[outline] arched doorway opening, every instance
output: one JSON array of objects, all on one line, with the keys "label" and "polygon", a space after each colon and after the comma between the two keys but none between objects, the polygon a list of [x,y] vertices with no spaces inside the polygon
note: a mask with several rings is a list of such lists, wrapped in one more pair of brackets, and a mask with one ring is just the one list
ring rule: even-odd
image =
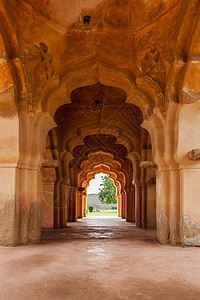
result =
[{"label": "arched doorway opening", "polygon": [[[87,194],[86,215],[91,217],[92,216],[118,216],[118,195],[121,195],[120,194],[114,180],[110,178],[107,174],[103,173],[99,173],[95,175],[94,174],[94,179],[91,179],[87,188],[86,193]],[[91,207],[92,205],[92,208],[88,208]],[[92,210],[91,212],[89,211]]]},{"label": "arched doorway opening", "polygon": [[[42,179],[39,172],[34,173],[36,180],[43,187],[42,216],[42,224],[44,228],[55,228],[66,227],[68,222],[76,222],[78,218],[84,217],[85,213],[83,209],[84,193],[90,177],[101,171],[106,171],[114,180],[118,181],[121,187],[121,201],[118,210],[120,216],[130,222],[135,222],[138,227],[149,227],[150,222],[155,229],[155,209],[153,209],[153,213],[149,213],[148,208],[146,171],[140,168],[140,161],[151,159],[151,142],[147,131],[140,126],[143,120],[143,115],[140,109],[135,105],[126,103],[126,95],[124,91],[114,87],[105,86],[99,83],[94,85],[76,89],[71,93],[71,103],[65,104],[57,108],[53,119],[47,114],[38,114],[34,121],[39,124],[37,128],[38,141],[33,148],[35,152],[30,161],[34,161],[38,168],[42,167]],[[38,229],[37,239],[39,239],[41,230],[40,220],[41,209],[38,205],[37,210],[33,210],[33,220],[38,219]],[[41,189],[36,186],[35,193],[40,193]],[[47,135],[48,127],[54,127]],[[155,208],[155,198],[153,193],[153,204]],[[47,137],[45,150],[45,133]],[[153,222],[146,221],[154,218]],[[155,193],[155,181],[153,190]]]},{"label": "arched doorway opening", "polygon": [[58,228],[66,226],[67,222],[72,222],[84,216],[86,207],[82,204],[87,185],[89,179],[104,168],[109,174],[121,187],[120,197],[124,199],[119,206],[119,215],[131,222],[136,222],[137,226],[147,227],[147,202],[146,195],[147,185],[145,176],[146,172],[141,171],[140,164],[141,158],[146,159],[151,156],[151,145],[148,133],[140,127],[143,120],[143,115],[140,109],[136,106],[132,104],[126,104],[126,93],[121,89],[97,83],[93,85],[87,86],[73,90],[71,94],[71,103],[62,105],[55,113],[55,121],[58,126],[49,133],[50,147],[46,152],[46,156],[51,151],[50,157],[58,160],[60,163],[56,170],[56,174],[54,202],[54,226]]}]

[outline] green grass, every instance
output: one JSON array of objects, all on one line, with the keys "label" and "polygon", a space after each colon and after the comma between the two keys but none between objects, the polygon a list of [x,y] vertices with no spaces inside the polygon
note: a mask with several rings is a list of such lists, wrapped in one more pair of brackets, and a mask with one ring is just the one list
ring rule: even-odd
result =
[{"label": "green grass", "polygon": [[86,215],[87,217],[100,216],[117,216],[118,212],[117,214],[117,210],[101,210],[101,212],[91,212],[93,213],[88,212]]}]

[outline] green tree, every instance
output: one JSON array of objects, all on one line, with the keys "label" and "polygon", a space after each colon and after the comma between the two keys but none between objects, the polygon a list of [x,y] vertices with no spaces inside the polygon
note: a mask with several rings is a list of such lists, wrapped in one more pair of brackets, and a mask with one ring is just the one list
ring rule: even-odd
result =
[{"label": "green tree", "polygon": [[117,202],[117,198],[114,198],[112,197],[116,195],[116,188],[114,184],[112,179],[108,179],[110,178],[107,176],[102,176],[102,181],[103,181],[101,185],[99,186],[102,186],[98,195],[98,199],[104,204],[116,204]]}]

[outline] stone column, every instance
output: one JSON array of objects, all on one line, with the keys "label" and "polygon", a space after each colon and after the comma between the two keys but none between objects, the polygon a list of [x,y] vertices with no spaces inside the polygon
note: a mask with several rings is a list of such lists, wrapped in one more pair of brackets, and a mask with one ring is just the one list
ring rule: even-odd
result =
[{"label": "stone column", "polygon": [[54,228],[60,228],[60,180],[59,180],[55,182],[54,189]]},{"label": "stone column", "polygon": [[147,195],[146,178],[146,170],[143,168],[142,167],[140,174],[140,184],[141,200],[141,226],[142,228],[146,228],[146,219],[147,213],[146,215],[147,207]]},{"label": "stone column", "polygon": [[153,169],[147,169],[147,180],[146,178],[147,184],[147,199],[146,218],[146,227],[150,229],[156,229],[156,183],[155,170]]},{"label": "stone column", "polygon": [[136,225],[139,229],[141,226],[141,187],[139,183],[138,183],[136,184],[135,185],[135,199],[136,199],[135,203],[136,201],[135,205],[136,215],[135,213],[136,217]]},{"label": "stone column", "polygon": [[56,178],[55,168],[44,168],[42,175],[43,181],[43,189],[42,208],[42,228],[54,228],[54,189]]},{"label": "stone column", "polygon": [[182,245],[190,246],[194,245],[196,246],[200,246],[200,202],[199,198],[200,192],[200,186],[198,178],[200,178],[200,167],[196,168],[188,165],[189,166],[180,166],[180,237]]},{"label": "stone column", "polygon": [[[1,194],[0,201],[0,245],[7,246],[15,246],[18,242],[18,208],[17,206],[18,204],[16,192],[16,179],[17,175],[16,168],[16,164],[11,162],[0,162],[0,190]],[[0,133],[1,137],[2,139],[2,135]],[[6,147],[5,150],[6,153]]]},{"label": "stone column", "polygon": [[83,216],[83,198],[84,188],[80,187],[78,188],[77,199],[77,218],[82,218]]},{"label": "stone column", "polygon": [[180,244],[180,172],[178,166],[170,166],[169,177],[170,175],[170,244],[172,245],[176,245]]},{"label": "stone column", "polygon": [[[177,129],[175,138],[176,136],[176,161],[179,165],[179,170],[174,170],[173,175],[174,189],[174,202],[176,198],[176,201],[173,206],[174,214],[173,220],[175,230],[173,232],[177,233],[179,229],[178,224],[180,220],[180,244],[188,246],[192,245],[195,246],[200,246],[200,203],[199,199],[200,191],[200,185],[198,179],[200,175],[200,144],[199,135],[200,129],[199,112],[200,110],[199,95],[194,89],[191,94],[194,95],[194,103],[179,105],[176,115]],[[190,78],[187,89],[190,93],[193,88],[193,84]],[[200,73],[198,68],[198,74],[195,75],[199,78]],[[188,93],[183,96],[187,98]],[[180,173],[180,179],[178,176]],[[186,99],[186,104],[188,100]]]},{"label": "stone column", "polygon": [[60,217],[60,227],[63,228],[67,226],[67,213],[68,209],[67,200],[67,188],[68,188],[64,182],[63,181],[60,185],[59,191],[60,195],[59,209],[60,211],[59,215]]},{"label": "stone column", "polygon": [[170,183],[170,179],[169,172],[168,168],[161,168],[156,174],[156,204],[157,226],[157,235],[159,242],[163,244],[167,244],[169,242],[170,236],[170,188],[169,190]]},{"label": "stone column", "polygon": [[32,117],[25,111],[21,111],[19,115],[20,119],[20,140],[19,138],[20,146],[20,155],[18,163],[18,180],[17,184],[18,188],[19,208],[19,230],[18,239],[20,244],[32,243],[36,243],[40,241],[42,224],[42,171],[41,167],[43,162],[43,158],[45,154],[46,146],[46,140],[48,132],[55,124],[51,116],[47,113],[37,113]]},{"label": "stone column", "polygon": [[18,174],[17,165],[19,157],[19,121],[18,114],[15,102],[15,96],[13,80],[6,59],[6,53],[2,37],[0,36],[0,245],[7,246],[13,246],[17,244],[18,240],[18,196],[16,190],[16,186]]},{"label": "stone column", "polygon": [[86,217],[87,203],[87,195],[85,191],[83,194],[83,217]]},{"label": "stone column", "polygon": [[[142,194],[142,207],[141,211],[142,219],[142,227],[145,227],[151,229],[155,229],[156,227],[156,183],[155,170],[156,166],[154,162],[151,160],[147,161],[143,161],[140,163],[141,169],[141,174],[143,174],[143,177],[141,181],[143,193]],[[147,150],[147,155],[150,160],[151,158],[151,150]],[[145,167],[145,172],[143,171],[144,169]]]},{"label": "stone column", "polygon": [[127,222],[135,222],[135,189],[133,185],[132,185],[127,188],[126,189],[126,219]]},{"label": "stone column", "polygon": [[77,220],[77,189],[76,187],[72,187],[70,188],[69,197],[69,220],[67,221],[72,222],[76,222]]},{"label": "stone column", "polygon": [[124,189],[121,193],[122,195],[122,212],[121,216],[124,220],[126,217],[126,193]]},{"label": "stone column", "polygon": [[[147,173],[146,168],[144,168],[144,167],[140,169],[140,179],[139,177],[140,183],[141,201],[141,207],[140,205],[141,213],[140,212],[141,219],[141,224],[140,224],[142,228],[146,228],[147,224],[147,194],[146,177]],[[142,149],[141,152],[141,158],[144,162],[147,158],[147,149]],[[143,138],[142,142],[146,145],[147,141],[146,141],[148,136],[143,132]]]},{"label": "stone column", "polygon": [[118,199],[117,204],[118,213],[118,217],[121,217],[122,215],[122,196],[120,195],[118,195],[117,198]]},{"label": "stone column", "polygon": [[[39,242],[41,237],[42,221],[42,174],[41,169],[42,168],[38,169],[35,167],[30,168],[32,169],[28,169],[27,184],[27,197],[25,211],[27,211],[28,227],[28,233],[27,238],[28,236],[27,242],[31,243],[35,243]],[[20,228],[21,230],[23,227],[23,219],[21,219]],[[21,231],[20,229],[20,233],[22,233]],[[20,242],[21,244],[21,239]]]}]

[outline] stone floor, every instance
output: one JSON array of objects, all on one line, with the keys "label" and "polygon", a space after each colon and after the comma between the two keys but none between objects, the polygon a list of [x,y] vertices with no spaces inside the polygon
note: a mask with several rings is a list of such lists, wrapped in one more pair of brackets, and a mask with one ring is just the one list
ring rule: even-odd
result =
[{"label": "stone floor", "polygon": [[0,300],[31,299],[49,300],[54,299],[86,300],[151,299],[200,299],[200,248],[187,248],[164,246],[157,244],[155,231],[138,229],[132,224],[118,218],[108,217],[97,217],[93,218],[84,218],[64,229],[54,230],[44,230],[41,244],[11,248],[0,247]]}]

